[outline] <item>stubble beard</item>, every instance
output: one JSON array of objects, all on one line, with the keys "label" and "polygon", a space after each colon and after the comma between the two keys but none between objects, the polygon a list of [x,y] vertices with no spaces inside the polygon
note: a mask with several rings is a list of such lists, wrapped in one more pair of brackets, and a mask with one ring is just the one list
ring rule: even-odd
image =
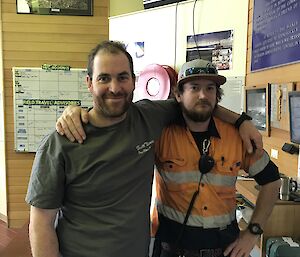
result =
[{"label": "stubble beard", "polygon": [[204,122],[208,120],[211,117],[215,107],[214,107],[207,101],[203,102],[197,104],[205,104],[209,106],[210,108],[207,110],[199,110],[193,109],[194,110],[189,110],[182,104],[184,103],[180,103],[182,111],[185,115],[186,117],[195,122]]}]

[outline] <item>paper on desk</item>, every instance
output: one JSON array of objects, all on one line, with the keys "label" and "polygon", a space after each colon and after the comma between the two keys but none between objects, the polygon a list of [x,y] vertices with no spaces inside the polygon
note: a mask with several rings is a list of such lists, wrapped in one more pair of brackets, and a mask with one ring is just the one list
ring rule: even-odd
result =
[{"label": "paper on desk", "polygon": [[249,223],[251,219],[253,213],[253,209],[247,206],[245,206],[245,208],[240,212],[242,212],[242,216],[246,223]]},{"label": "paper on desk", "polygon": [[282,237],[282,239],[286,242],[292,247],[299,247],[299,244],[297,242],[293,241],[294,240],[290,237]]},{"label": "paper on desk", "polygon": [[237,180],[247,180],[251,181],[255,179],[247,176],[239,176],[238,175]]}]

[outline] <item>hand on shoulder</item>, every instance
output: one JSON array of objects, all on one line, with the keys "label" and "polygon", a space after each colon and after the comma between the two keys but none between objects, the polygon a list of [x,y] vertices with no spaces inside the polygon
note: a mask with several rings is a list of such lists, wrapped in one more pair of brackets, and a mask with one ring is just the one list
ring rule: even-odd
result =
[{"label": "hand on shoulder", "polygon": [[86,139],[86,135],[82,126],[82,122],[84,123],[88,123],[89,119],[87,110],[77,106],[67,106],[62,114],[58,119],[56,123],[56,128],[57,132],[61,135],[65,135],[70,141],[74,142],[75,140],[82,144],[85,139]]}]

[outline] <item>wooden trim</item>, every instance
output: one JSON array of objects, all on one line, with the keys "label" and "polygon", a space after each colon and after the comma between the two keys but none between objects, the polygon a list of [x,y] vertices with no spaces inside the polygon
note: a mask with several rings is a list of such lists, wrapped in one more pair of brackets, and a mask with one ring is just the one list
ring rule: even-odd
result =
[{"label": "wooden trim", "polygon": [[0,220],[1,220],[6,223],[8,223],[8,219],[6,215],[0,213]]}]

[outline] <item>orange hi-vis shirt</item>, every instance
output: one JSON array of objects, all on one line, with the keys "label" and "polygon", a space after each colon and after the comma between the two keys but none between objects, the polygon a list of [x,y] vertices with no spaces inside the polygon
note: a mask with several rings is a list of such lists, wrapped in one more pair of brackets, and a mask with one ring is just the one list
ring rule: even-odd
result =
[{"label": "orange hi-vis shirt", "polygon": [[[236,191],[235,184],[239,170],[244,169],[250,176],[254,176],[264,169],[269,162],[269,155],[265,153],[261,156],[247,154],[246,150],[238,133],[235,127],[216,118],[214,118],[215,125],[220,137],[210,137],[211,143],[209,150],[209,155],[215,160],[215,164],[211,171],[203,175],[200,185],[200,192],[197,197],[187,223],[188,226],[207,228],[224,228],[232,222],[236,218],[235,214],[236,206]],[[156,144],[156,166],[157,170],[155,174],[156,182],[156,199],[154,211],[152,217],[152,234],[155,235],[158,225],[157,211],[164,216],[170,219],[182,224],[189,206],[192,197],[194,193],[198,188],[200,175],[198,163],[201,155],[194,139],[189,129],[185,126],[174,124],[164,129],[161,138]]]}]

